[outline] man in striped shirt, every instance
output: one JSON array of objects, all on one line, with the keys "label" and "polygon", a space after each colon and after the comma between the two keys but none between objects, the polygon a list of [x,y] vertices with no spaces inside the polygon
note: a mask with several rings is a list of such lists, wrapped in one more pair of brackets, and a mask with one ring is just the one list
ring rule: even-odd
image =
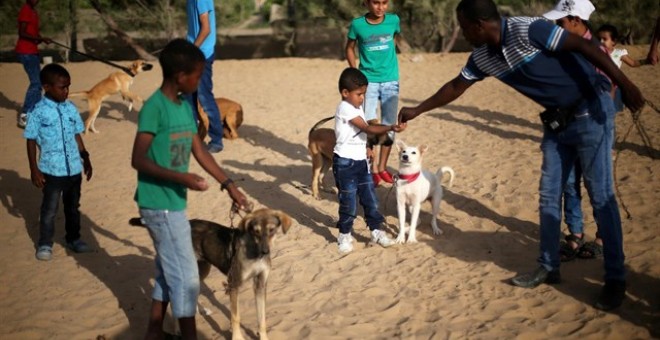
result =
[{"label": "man in striped shirt", "polygon": [[560,283],[559,247],[561,218],[561,196],[568,171],[576,160],[580,162],[597,223],[602,230],[604,245],[605,284],[595,305],[598,309],[608,310],[621,306],[626,290],[621,221],[613,189],[610,147],[614,120],[614,108],[609,92],[611,85],[605,76],[596,72],[594,65],[605,73],[613,82],[621,87],[626,105],[634,112],[643,107],[644,99],[640,91],[614,64],[609,57],[588,41],[542,18],[515,17],[501,18],[492,0],[462,0],[457,7],[457,17],[465,38],[476,47],[459,75],[444,85],[433,95],[415,107],[405,107],[400,110],[399,119],[402,123],[415,118],[422,113],[447,104],[456,99],[475,83],[489,76],[493,76],[542,106],[562,123],[558,126],[552,121],[545,125],[541,148],[543,153],[542,174],[540,184],[540,247],[539,266],[535,271],[514,277],[510,282],[516,286],[532,288],[544,283]]}]

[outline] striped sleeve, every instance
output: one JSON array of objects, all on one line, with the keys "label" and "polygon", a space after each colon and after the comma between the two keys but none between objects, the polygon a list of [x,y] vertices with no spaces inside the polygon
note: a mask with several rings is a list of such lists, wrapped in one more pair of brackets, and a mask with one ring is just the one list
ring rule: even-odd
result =
[{"label": "striped sleeve", "polygon": [[469,58],[467,64],[463,68],[460,73],[461,78],[465,80],[470,83],[474,83],[475,82],[480,81],[487,77],[488,75],[479,69],[475,61],[475,53],[472,53]]},{"label": "striped sleeve", "polygon": [[542,50],[555,51],[559,50],[563,44],[568,33],[560,27],[549,21],[540,19],[533,22],[529,27],[529,40],[532,45]]}]

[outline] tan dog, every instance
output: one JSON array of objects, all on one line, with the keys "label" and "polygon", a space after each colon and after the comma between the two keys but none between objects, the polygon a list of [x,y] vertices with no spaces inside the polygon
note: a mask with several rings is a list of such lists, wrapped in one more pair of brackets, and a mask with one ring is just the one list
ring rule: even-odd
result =
[{"label": "tan dog", "polygon": [[115,94],[120,93],[123,99],[129,102],[127,110],[132,111],[134,101],[143,102],[141,97],[133,93],[129,92],[129,88],[132,84],[135,76],[141,72],[150,70],[154,67],[142,60],[136,60],[129,67],[131,74],[122,71],[114,72],[87,91],[74,92],[69,94],[70,97],[82,96],[86,98],[88,103],[89,113],[85,123],[85,134],[90,130],[95,133],[100,132],[95,129],[94,123],[100,111],[103,101],[108,97]]},{"label": "tan dog", "polygon": [[319,190],[319,185],[324,186],[323,180],[328,169],[332,166],[333,152],[336,141],[335,133],[333,129],[325,128],[318,128],[327,121],[334,119],[334,115],[330,117],[325,118],[316,123],[310,130],[308,136],[308,150],[312,159],[312,195],[316,200],[320,199]]},{"label": "tan dog", "polygon": [[[327,171],[332,165],[332,161],[336,139],[334,129],[324,128],[318,128],[327,121],[334,119],[334,115],[323,119],[316,123],[310,130],[308,136],[308,150],[312,159],[312,196],[317,199],[320,199],[319,190],[319,186],[324,186],[323,180]],[[368,145],[381,145],[390,139],[386,133],[380,135],[368,135]],[[374,119],[367,122],[370,125],[378,125],[380,120]]]},{"label": "tan dog", "polygon": [[[235,139],[239,137],[237,130],[243,122],[243,111],[242,106],[238,103],[226,98],[221,97],[215,99],[217,105],[220,111],[223,125],[223,137],[227,139]],[[209,123],[208,115],[198,103],[199,122],[198,129],[198,134],[203,141],[208,133]]]},{"label": "tan dog", "polygon": [[[239,224],[238,228],[232,228],[224,226],[205,220],[191,220],[192,241],[199,268],[200,281],[207,277],[213,265],[228,277],[226,290],[230,297],[232,339],[243,339],[240,327],[240,320],[238,295],[239,289],[244,282],[253,279],[260,340],[267,340],[267,330],[265,309],[266,305],[266,288],[271,265],[271,252],[272,242],[278,228],[282,229],[283,233],[287,232],[291,225],[291,217],[280,210],[260,209],[246,215]],[[129,223],[133,225],[142,225],[140,218],[132,218]]]}]

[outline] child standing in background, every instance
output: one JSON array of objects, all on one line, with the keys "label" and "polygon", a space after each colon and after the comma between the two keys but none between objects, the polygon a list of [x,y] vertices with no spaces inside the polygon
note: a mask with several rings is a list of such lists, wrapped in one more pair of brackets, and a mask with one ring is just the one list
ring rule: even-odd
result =
[{"label": "child standing in background", "polygon": [[[381,123],[385,125],[396,125],[399,96],[399,72],[395,41],[400,33],[400,19],[396,14],[386,13],[389,5],[389,0],[364,0],[364,4],[368,9],[368,13],[352,21],[347,35],[346,55],[349,66],[356,68],[355,46],[359,52],[359,68],[366,76],[369,82],[366,93],[364,107],[366,120],[370,121],[378,119],[377,113],[378,105],[380,101],[381,117]],[[394,182],[392,175],[387,171],[387,165],[394,139],[394,133],[389,131],[387,141],[380,146],[379,157],[372,163],[372,175],[375,186],[382,180],[390,184]]]},{"label": "child standing in background", "polygon": [[[638,67],[647,63],[645,59],[636,60],[630,57],[627,50],[624,48],[616,48],[617,43],[619,36],[617,28],[615,26],[608,24],[604,24],[598,29],[597,34],[600,40],[600,41],[607,50],[611,58],[620,69],[623,62],[630,67]],[[620,90],[617,86],[616,88],[613,88],[614,93],[613,97],[616,110],[618,112],[623,110],[623,103]]]},{"label": "child standing in background", "polygon": [[371,242],[389,248],[394,242],[379,228],[385,219],[379,211],[379,206],[367,160],[371,155],[371,149],[367,148],[367,134],[384,134],[391,131],[400,132],[405,129],[405,125],[370,125],[366,122],[362,108],[368,83],[366,76],[359,70],[355,68],[347,68],[341,74],[338,85],[342,100],[337,108],[335,116],[335,129],[336,141],[333,160],[333,172],[338,190],[339,210],[339,218],[337,224],[339,231],[338,239],[339,253],[346,254],[353,250],[351,233],[354,220],[357,214],[357,198],[362,206],[364,211],[366,223],[371,232]]},{"label": "child standing in background", "polygon": [[[76,253],[83,253],[93,251],[80,237],[80,218],[79,205],[81,194],[82,170],[89,182],[92,176],[92,165],[80,135],[85,129],[79,112],[73,103],[67,100],[71,81],[68,71],[58,64],[48,64],[40,71],[40,80],[46,95],[35,104],[25,128],[24,136],[27,140],[27,150],[32,183],[43,191],[43,198],[40,211],[40,234],[37,246],[36,259],[44,261],[51,260],[56,215],[60,198],[63,200],[66,232],[65,238],[67,246]],[[37,145],[39,156],[37,162]]]}]

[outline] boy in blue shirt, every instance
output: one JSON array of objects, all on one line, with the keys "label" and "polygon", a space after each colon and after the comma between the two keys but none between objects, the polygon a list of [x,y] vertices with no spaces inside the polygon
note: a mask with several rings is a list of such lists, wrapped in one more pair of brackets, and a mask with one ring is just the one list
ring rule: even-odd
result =
[{"label": "boy in blue shirt", "polygon": [[188,29],[187,36],[187,40],[199,48],[205,56],[205,66],[197,90],[187,96],[196,118],[198,117],[198,102],[207,114],[209,119],[209,129],[208,134],[210,138],[207,148],[209,152],[216,153],[223,150],[223,127],[220,112],[215,100],[213,93],[213,64],[215,57],[216,33],[216,22],[214,2],[211,0],[187,0],[186,6]]},{"label": "boy in blue shirt", "polygon": [[[40,212],[40,235],[37,247],[36,258],[43,261],[52,260],[52,252],[55,218],[61,196],[64,208],[66,233],[65,238],[67,246],[76,253],[83,253],[93,251],[80,237],[80,220],[79,205],[81,193],[82,171],[84,172],[88,181],[92,178],[92,165],[80,135],[85,130],[80,114],[74,104],[67,100],[71,81],[68,71],[59,64],[49,64],[40,71],[40,78],[45,94],[32,110],[23,135],[27,140],[27,150],[32,182],[36,187],[42,189],[43,197]],[[37,162],[37,148],[39,156]]]},{"label": "boy in blue shirt", "polygon": [[[366,76],[369,82],[366,93],[364,109],[367,122],[378,119],[377,112],[379,100],[381,105],[381,124],[386,125],[392,125],[396,124],[399,94],[399,72],[395,41],[400,33],[400,20],[396,14],[386,13],[389,5],[389,0],[365,0],[364,4],[368,9],[368,13],[352,20],[347,36],[346,55],[349,66],[356,67],[356,60],[355,49],[357,45],[359,58],[359,68]],[[394,133],[389,131],[387,141],[381,145],[379,156],[372,164],[372,173],[374,184],[377,186],[381,180],[393,184],[393,177],[387,170],[387,164],[393,143]]]}]

